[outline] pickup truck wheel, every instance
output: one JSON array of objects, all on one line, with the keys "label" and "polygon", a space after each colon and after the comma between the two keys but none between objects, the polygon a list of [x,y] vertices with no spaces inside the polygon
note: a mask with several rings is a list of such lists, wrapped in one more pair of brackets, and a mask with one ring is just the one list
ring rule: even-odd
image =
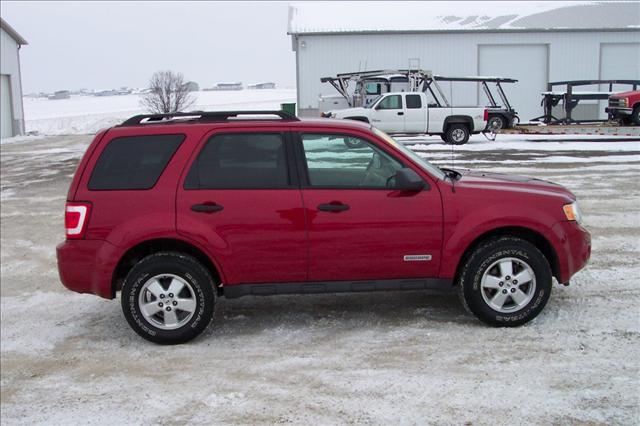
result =
[{"label": "pickup truck wheel", "polygon": [[466,125],[462,124],[451,124],[447,129],[445,133],[446,142],[452,144],[458,145],[462,145],[468,142],[470,134],[469,129]]},{"label": "pickup truck wheel", "polygon": [[635,125],[640,126],[640,105],[635,107],[632,113],[631,118],[632,121]]},{"label": "pickup truck wheel", "polygon": [[161,344],[177,344],[186,342],[198,336],[209,324],[213,316],[215,297],[214,285],[210,274],[198,261],[190,256],[176,252],[160,252],[144,258],[133,267],[125,279],[122,290],[121,301],[124,316],[134,331],[147,340]]},{"label": "pickup truck wheel", "polygon": [[494,131],[502,129],[507,127],[505,118],[503,116],[499,115],[491,115],[487,123],[487,130],[491,131],[492,130]]},{"label": "pickup truck wheel", "polygon": [[464,306],[480,320],[492,326],[512,327],[521,325],[535,318],[542,310],[549,299],[552,283],[552,276],[549,264],[544,255],[532,244],[527,241],[513,237],[499,237],[483,243],[472,252],[462,269],[458,286],[459,296]]}]

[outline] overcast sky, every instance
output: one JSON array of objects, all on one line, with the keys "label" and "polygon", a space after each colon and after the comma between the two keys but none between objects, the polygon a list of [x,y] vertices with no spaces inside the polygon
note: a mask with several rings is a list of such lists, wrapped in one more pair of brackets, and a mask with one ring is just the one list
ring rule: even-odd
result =
[{"label": "overcast sky", "polygon": [[167,69],[182,72],[188,80],[196,81],[202,87],[209,87],[220,81],[241,81],[246,84],[261,81],[273,81],[281,85],[295,85],[295,58],[287,32],[288,2],[19,2],[3,1],[1,7],[1,16],[30,43],[21,49],[21,62],[24,93],[84,88],[105,89],[124,86],[144,87],[155,70]]}]

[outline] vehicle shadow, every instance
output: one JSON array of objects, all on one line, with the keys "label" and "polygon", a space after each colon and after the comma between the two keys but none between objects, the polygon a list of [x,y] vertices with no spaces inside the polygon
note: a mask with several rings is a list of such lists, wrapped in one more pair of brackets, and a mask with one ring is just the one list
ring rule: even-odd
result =
[{"label": "vehicle shadow", "polygon": [[[401,330],[406,327],[436,328],[440,325],[482,326],[480,322],[464,310],[455,291],[417,290],[415,291],[328,294],[314,295],[248,296],[235,299],[217,298],[213,322],[192,344],[208,344],[242,336],[265,337],[272,332],[280,333],[331,332],[369,332],[373,330]],[[85,332],[76,339],[84,340],[88,336],[101,335],[104,343],[118,341],[120,346],[142,340],[130,328],[122,315],[119,300],[100,313],[96,313],[85,327]]]},{"label": "vehicle shadow", "polygon": [[237,299],[219,298],[212,325],[205,334],[204,339],[229,334],[258,334],[278,327],[293,328],[318,327],[338,328],[343,330],[376,327],[400,327],[426,321],[431,322],[446,322],[469,323],[475,320],[465,312],[455,292],[417,291],[406,292],[389,292],[307,295],[273,296],[266,297],[250,296]]}]

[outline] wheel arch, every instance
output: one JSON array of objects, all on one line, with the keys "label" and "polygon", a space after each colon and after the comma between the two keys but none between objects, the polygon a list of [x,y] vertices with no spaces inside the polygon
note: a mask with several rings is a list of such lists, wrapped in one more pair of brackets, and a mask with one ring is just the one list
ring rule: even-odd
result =
[{"label": "wheel arch", "polygon": [[503,127],[501,128],[505,129],[510,127],[511,119],[507,113],[502,111],[500,112],[489,112],[488,117],[486,129],[488,130],[489,128],[489,121],[490,121],[492,117],[500,117],[503,121]]},{"label": "wheel arch", "polygon": [[520,238],[531,243],[539,249],[548,261],[551,268],[552,274],[558,280],[560,276],[560,265],[557,253],[550,241],[542,234],[532,229],[524,227],[511,226],[497,228],[484,232],[478,236],[468,244],[458,262],[453,282],[455,286],[458,283],[460,274],[464,265],[469,257],[478,246],[489,239],[507,236]]},{"label": "wheel arch", "polygon": [[369,123],[369,119],[367,117],[359,116],[355,116],[351,117],[346,117],[343,119],[350,120],[358,121],[362,122]]},{"label": "wheel arch", "polygon": [[138,261],[147,256],[162,251],[175,251],[187,254],[198,260],[210,273],[216,284],[216,290],[219,296],[222,294],[222,276],[216,263],[203,250],[188,242],[173,238],[157,238],[143,241],[128,249],[121,257],[114,270],[112,278],[112,297],[115,297],[116,292],[121,290],[125,278],[128,273]]},{"label": "wheel arch", "polygon": [[443,128],[443,132],[447,132],[448,127],[453,124],[464,124],[468,126],[470,134],[475,130],[472,117],[464,115],[453,115],[447,117],[444,121]]}]

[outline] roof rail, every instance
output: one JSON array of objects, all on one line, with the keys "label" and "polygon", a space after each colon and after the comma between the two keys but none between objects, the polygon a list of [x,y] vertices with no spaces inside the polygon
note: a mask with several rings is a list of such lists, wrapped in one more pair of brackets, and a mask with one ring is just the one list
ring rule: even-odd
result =
[{"label": "roof rail", "polygon": [[[147,114],[137,115],[130,118],[121,123],[118,127],[134,126],[138,125],[172,123],[178,121],[201,122],[206,122],[225,121],[231,119],[242,119],[241,116],[258,116],[271,115],[279,117],[280,120],[287,121],[300,121],[300,119],[294,115],[284,111],[268,110],[264,111],[203,111],[181,112],[162,114]],[[246,118],[250,120],[256,118]]]}]

